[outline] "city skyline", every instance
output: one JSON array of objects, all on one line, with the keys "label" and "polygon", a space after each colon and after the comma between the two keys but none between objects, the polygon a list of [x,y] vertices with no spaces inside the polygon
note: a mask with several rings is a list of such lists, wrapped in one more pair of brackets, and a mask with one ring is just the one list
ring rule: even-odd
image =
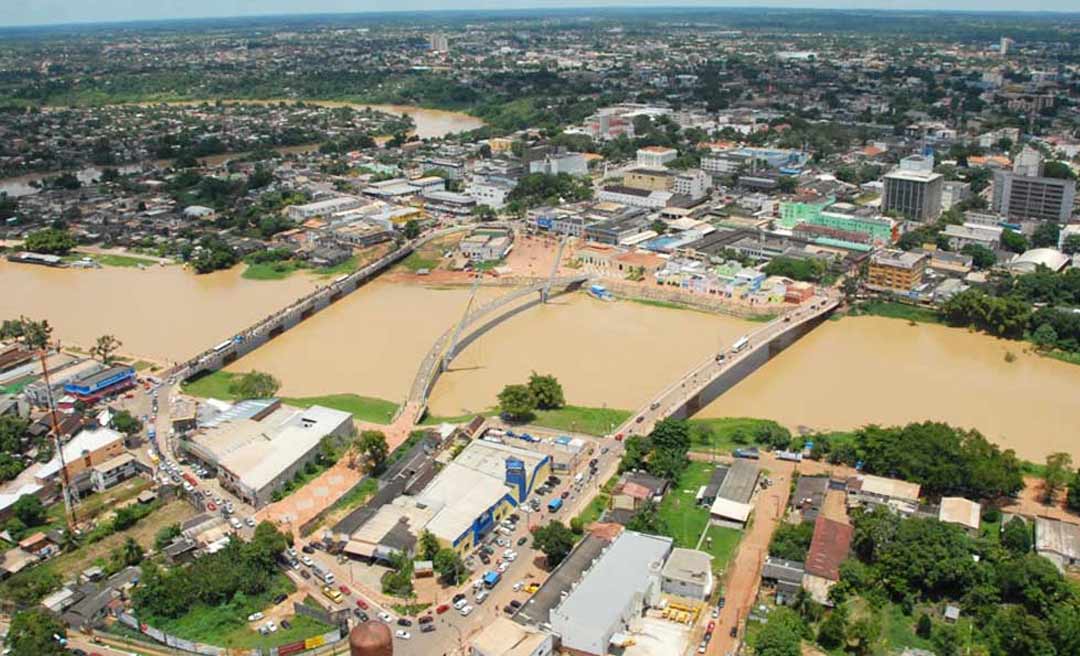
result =
[{"label": "city skyline", "polygon": [[[174,1],[148,4],[129,0],[105,0],[89,4],[70,3],[65,0],[47,0],[11,7],[0,23],[0,27],[18,27],[88,23],[103,23],[293,15],[371,13],[388,12],[477,11],[593,9],[660,8],[673,5],[652,0],[526,0],[510,3],[487,0],[453,0],[449,2],[434,0],[404,0],[391,4],[370,0],[317,0],[301,3],[296,0],[235,0],[220,2],[206,0]],[[1014,3],[1003,0],[950,0],[946,3],[924,0],[766,0],[749,5],[745,0],[720,1],[710,0],[681,0],[672,6],[682,8],[761,8],[894,11],[1020,12]],[[1024,13],[1063,12],[1074,13],[1077,9],[1071,0],[1037,0],[1022,7]]]}]

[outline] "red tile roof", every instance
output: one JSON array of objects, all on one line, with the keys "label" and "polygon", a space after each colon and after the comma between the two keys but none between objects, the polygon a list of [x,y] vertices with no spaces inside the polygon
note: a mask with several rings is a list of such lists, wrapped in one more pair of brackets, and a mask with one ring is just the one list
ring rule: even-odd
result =
[{"label": "red tile roof", "polygon": [[819,516],[815,523],[812,540],[805,565],[805,571],[809,574],[834,581],[839,580],[839,568],[849,551],[854,529],[849,525]]}]

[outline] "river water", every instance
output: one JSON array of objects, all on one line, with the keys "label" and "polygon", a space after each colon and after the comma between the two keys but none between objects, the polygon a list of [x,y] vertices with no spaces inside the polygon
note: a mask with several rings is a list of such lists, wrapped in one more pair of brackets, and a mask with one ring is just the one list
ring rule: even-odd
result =
[{"label": "river water", "polygon": [[[826,322],[703,409],[699,417],[747,416],[772,418],[793,429],[804,426],[820,430],[853,428],[872,423],[892,425],[929,419],[980,430],[989,440],[1015,450],[1023,458],[1041,462],[1048,453],[1059,451],[1071,452],[1075,461],[1080,463],[1080,367],[1025,352],[1023,343],[1000,340],[959,329],[874,317],[850,317]],[[1014,363],[1004,360],[1007,350],[1016,356]]]},{"label": "river water", "polygon": [[[416,135],[422,138],[438,138],[454,133],[472,130],[483,127],[484,123],[481,119],[463,113],[401,105],[361,105],[350,103],[326,101],[307,101],[311,104],[317,104],[325,106],[347,106],[359,109],[368,108],[396,115],[405,114],[414,119]],[[44,173],[34,173],[10,178],[0,179],[0,193],[6,193],[11,196],[23,196],[37,193],[38,189],[31,186],[31,182],[58,175],[60,171]],[[101,176],[101,168],[90,166],[77,172],[77,176],[85,184],[89,184]],[[276,148],[279,152],[290,153],[308,152],[317,149],[317,144]],[[201,158],[210,165],[220,164],[236,156],[236,152]],[[121,172],[129,172],[138,169],[134,164],[118,167]],[[168,165],[168,160],[158,160],[153,163],[157,166]]]}]

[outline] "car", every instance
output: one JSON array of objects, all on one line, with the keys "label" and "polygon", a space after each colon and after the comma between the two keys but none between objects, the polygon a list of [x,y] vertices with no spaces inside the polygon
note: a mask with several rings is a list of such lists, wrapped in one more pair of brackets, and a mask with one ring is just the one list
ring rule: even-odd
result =
[{"label": "car", "polygon": [[506,561],[510,562],[514,562],[516,559],[518,554],[515,552],[511,552],[510,555],[506,556]]},{"label": "car", "polygon": [[503,554],[502,554],[504,558],[508,558],[510,555],[514,553],[512,549],[506,548],[503,552]]},{"label": "car", "polygon": [[602,447],[601,449],[601,453],[602,455],[608,453],[609,449],[608,447]]},{"label": "car", "polygon": [[261,612],[256,612],[248,615],[248,622],[253,622],[261,620],[264,618],[264,614]]},{"label": "car", "polygon": [[486,555],[481,555],[480,559],[483,564],[486,565],[490,564],[490,558]]},{"label": "car", "polygon": [[449,604],[441,604],[435,609],[436,614],[442,614],[448,611],[450,607]]},{"label": "car", "polygon": [[313,554],[315,551],[314,547],[309,544],[308,545],[304,545],[301,549],[303,553],[308,554]]},{"label": "car", "polygon": [[520,601],[515,599],[516,600],[511,600],[509,603],[510,606],[516,609],[518,608],[522,605]]},{"label": "car", "polygon": [[294,547],[289,547],[286,549],[286,553],[294,558],[298,556],[297,552]]},{"label": "car", "polygon": [[403,630],[397,630],[395,633],[395,637],[399,639],[406,640],[410,639],[412,635],[408,632]]},{"label": "car", "polygon": [[521,591],[524,587],[524,582],[522,581],[517,581],[513,586],[513,591],[516,592]]},{"label": "car", "polygon": [[714,607],[711,612],[711,618],[716,620],[719,616],[719,607]]},{"label": "car", "polygon": [[434,617],[431,615],[425,615],[418,618],[417,622],[422,625],[434,622]]},{"label": "car", "polygon": [[413,622],[405,617],[397,619],[397,623],[399,626],[408,627],[412,626]]},{"label": "car", "polygon": [[436,630],[435,624],[431,623],[427,623],[420,626],[421,632],[432,632]]},{"label": "car", "polygon": [[[463,593],[458,593],[452,597],[452,602],[456,604],[457,603],[466,600],[466,595]],[[481,583],[482,586],[482,582]]]},{"label": "car", "polygon": [[644,420],[644,415],[640,415],[642,416],[638,416],[635,420],[635,423],[642,423]]},{"label": "car", "polygon": [[561,497],[563,499],[567,499],[570,495],[570,494],[569,490],[562,492]]},{"label": "car", "polygon": [[214,498],[214,502],[218,505],[220,506],[224,503],[223,499],[219,496],[215,496]]},{"label": "car", "polygon": [[625,437],[624,433],[620,433],[616,434],[615,439],[617,441],[622,441]]},{"label": "car", "polygon": [[524,536],[520,538],[519,538],[517,542],[517,546],[519,547],[525,545],[528,540],[528,538]]},{"label": "car", "polygon": [[710,621],[707,626],[706,630],[706,634],[710,634],[714,631],[715,627],[715,622],[711,621]]},{"label": "car", "polygon": [[279,594],[274,598],[273,602],[275,605],[280,604],[285,601],[288,597],[286,594]]},{"label": "car", "polygon": [[274,622],[274,621],[271,620],[266,623],[266,627],[270,633],[277,632],[278,628]]},{"label": "car", "polygon": [[77,648],[72,648],[71,653],[75,656],[88,656],[87,652],[81,649]]},{"label": "car", "polygon": [[393,623],[393,617],[387,612],[383,611],[378,614],[379,619],[387,623]]},{"label": "car", "polygon": [[367,603],[362,599],[357,599],[356,602],[356,606],[361,609],[367,610],[369,607]]},{"label": "car", "polygon": [[519,514],[515,513],[514,513],[509,516],[510,520],[515,523],[519,522],[521,518]]},{"label": "car", "polygon": [[342,594],[348,596],[352,594],[351,591],[346,585],[342,584],[343,585],[339,585],[338,589],[340,590]]},{"label": "car", "polygon": [[470,605],[467,605],[460,609],[459,608],[459,613],[464,617],[466,617],[474,611],[474,607]]},{"label": "car", "polygon": [[717,609],[721,609],[724,607],[725,603],[725,597],[721,596],[718,601]]},{"label": "car", "polygon": [[308,567],[312,567],[314,564],[314,562],[309,556],[305,555],[300,558],[300,559],[303,564]]},{"label": "car", "polygon": [[281,622],[281,628],[287,630],[291,628],[291,623],[290,621],[286,619],[282,619]]},{"label": "car", "polygon": [[507,605],[508,606],[504,606],[503,610],[505,613],[509,615],[513,615],[516,611],[516,609],[511,606]]},{"label": "car", "polygon": [[703,641],[699,646],[697,650],[698,655],[699,654],[705,654],[707,651],[707,642]]},{"label": "car", "polygon": [[233,529],[238,530],[242,528],[242,524],[237,518],[233,517],[234,518],[230,518],[229,522]]},{"label": "car", "polygon": [[245,519],[245,524],[249,527],[255,527],[256,523],[254,517],[250,516]]},{"label": "car", "polygon": [[311,574],[308,570],[304,569],[299,571],[302,578],[306,579],[310,579],[311,578]]},{"label": "car", "polygon": [[353,612],[354,616],[361,622],[365,622],[369,620],[368,614],[363,611],[359,609],[354,609]]},{"label": "car", "polygon": [[498,572],[503,573],[508,569],[509,563],[505,562],[502,562],[498,564],[497,568]]},{"label": "car", "polygon": [[738,634],[738,628],[737,626],[733,626],[730,630],[729,635],[732,638],[736,638]]}]

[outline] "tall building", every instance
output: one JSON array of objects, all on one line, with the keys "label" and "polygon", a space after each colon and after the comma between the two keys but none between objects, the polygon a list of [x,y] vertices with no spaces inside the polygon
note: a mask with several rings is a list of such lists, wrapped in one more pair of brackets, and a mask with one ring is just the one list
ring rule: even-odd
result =
[{"label": "tall building", "polygon": [[676,149],[667,147],[657,146],[649,146],[638,149],[637,154],[637,163],[639,167],[654,168],[664,168],[667,163],[676,159],[678,153]]},{"label": "tall building", "polygon": [[924,254],[894,250],[885,250],[873,255],[870,261],[868,276],[868,284],[874,287],[903,292],[909,291],[921,283],[928,257]]},{"label": "tall building", "polygon": [[1043,156],[1035,149],[1026,146],[1017,157],[1012,171],[997,171],[994,176],[992,206],[994,211],[1013,219],[1033,219],[1065,223],[1069,220],[1075,199],[1076,183],[1072,180],[1045,177]]},{"label": "tall building", "polygon": [[[882,199],[882,210],[896,212],[910,219],[924,221],[936,219],[941,211],[941,203],[944,179],[942,175],[932,171],[932,160],[930,160],[930,170],[925,169],[925,158],[916,155],[921,162],[911,162],[905,167],[902,161],[901,167],[887,174],[884,178],[884,191]],[[914,159],[906,157],[905,161]]]},{"label": "tall building", "polygon": [[449,52],[449,46],[448,37],[442,33],[434,33],[429,36],[429,43],[431,51],[442,52]]}]

